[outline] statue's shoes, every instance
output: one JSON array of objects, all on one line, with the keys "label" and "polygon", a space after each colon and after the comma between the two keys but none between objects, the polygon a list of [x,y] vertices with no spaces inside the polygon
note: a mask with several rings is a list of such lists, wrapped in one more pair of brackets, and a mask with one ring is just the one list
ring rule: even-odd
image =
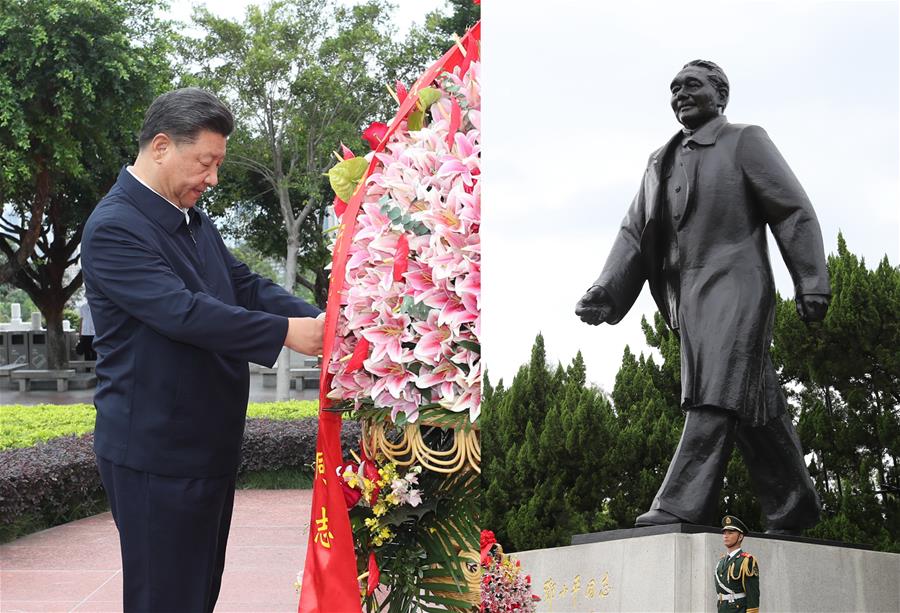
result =
[{"label": "statue's shoes", "polygon": [[801,536],[802,530],[797,529],[777,528],[773,528],[765,530],[765,534],[771,535],[786,536]]},{"label": "statue's shoes", "polygon": [[637,517],[635,521],[635,527],[643,527],[684,523],[686,521],[661,509],[651,509],[651,510]]}]

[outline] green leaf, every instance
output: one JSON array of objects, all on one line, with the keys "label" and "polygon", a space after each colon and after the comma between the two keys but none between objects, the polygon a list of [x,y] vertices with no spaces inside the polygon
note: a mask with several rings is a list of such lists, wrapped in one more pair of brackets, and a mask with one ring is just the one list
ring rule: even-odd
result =
[{"label": "green leaf", "polygon": [[417,131],[422,129],[424,124],[424,119],[425,115],[424,111],[416,110],[410,112],[407,119],[409,131]]},{"label": "green leaf", "polygon": [[476,342],[467,340],[460,340],[456,343],[464,348],[474,352],[480,354],[480,344]]},{"label": "green leaf", "polygon": [[328,171],[328,175],[331,186],[337,196],[342,200],[349,201],[353,194],[357,186],[365,173],[369,163],[364,157],[355,157],[340,162],[334,166]]},{"label": "green leaf", "polygon": [[433,104],[439,100],[442,96],[441,92],[437,89],[432,87],[423,88],[419,93],[419,101],[424,109],[428,109]]},{"label": "green leaf", "polygon": [[432,309],[427,305],[423,303],[416,303],[414,302],[406,308],[406,312],[415,318],[424,321],[427,319],[428,315]]}]

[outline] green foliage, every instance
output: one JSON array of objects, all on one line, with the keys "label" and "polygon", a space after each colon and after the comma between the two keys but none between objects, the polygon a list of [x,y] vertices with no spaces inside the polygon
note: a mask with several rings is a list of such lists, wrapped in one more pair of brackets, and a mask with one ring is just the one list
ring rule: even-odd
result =
[{"label": "green foliage", "polygon": [[260,418],[264,417],[272,419],[285,420],[289,420],[300,419],[308,417],[314,417],[318,415],[318,401],[314,400],[295,400],[291,401],[256,403],[248,404],[247,418]]},{"label": "green foliage", "polygon": [[72,434],[79,435],[93,431],[96,414],[95,408],[91,405],[83,404],[74,405],[14,405],[0,406],[0,450],[26,447],[58,437]]},{"label": "green foliage", "polygon": [[26,513],[17,517],[10,522],[0,522],[0,544],[7,543],[27,535],[47,529],[58,525],[67,523],[105,512],[110,510],[107,496],[102,492],[98,492],[80,499],[78,503],[63,511],[48,518],[46,514],[35,512]]},{"label": "green foliage", "polygon": [[21,319],[24,321],[30,321],[31,313],[37,309],[33,302],[24,290],[19,289],[12,285],[0,283],[0,322],[9,322],[11,319],[11,309],[13,303],[18,303],[21,308]]},{"label": "green foliage", "polygon": [[823,323],[806,325],[798,320],[792,300],[780,300],[776,316],[773,358],[787,387],[799,421],[798,430],[805,451],[812,454],[809,468],[823,502],[823,521],[808,535],[873,544],[883,550],[900,551],[900,410],[900,275],[900,267],[892,267],[885,256],[874,270],[849,251],[843,236],[838,236],[838,252],[828,257],[833,299]]},{"label": "green foliage", "polygon": [[[93,431],[96,413],[93,405],[78,404],[74,405],[0,405],[0,450],[28,447],[36,443],[67,435],[79,435]],[[248,406],[248,418],[267,418],[281,420],[293,420],[316,416],[318,412],[318,402],[311,400],[299,401],[252,403]]]},{"label": "green foliage", "polygon": [[245,243],[242,243],[231,249],[232,254],[239,260],[248,266],[251,271],[275,282],[279,282],[283,277],[283,268],[282,264],[273,258],[261,253],[250,245]]},{"label": "green foliage", "polygon": [[449,0],[449,4],[452,11],[449,15],[436,11],[429,13],[426,17],[424,25],[411,30],[404,44],[407,56],[432,57],[437,57],[456,42],[454,37],[462,37],[481,17],[481,7],[470,0]]},{"label": "green foliage", "polygon": [[[388,596],[378,603],[374,595],[366,598],[366,610],[399,613],[410,611],[470,611],[470,604],[466,599],[468,589],[464,576],[464,566],[476,562],[459,556],[459,551],[479,551],[479,515],[482,498],[480,481],[469,473],[459,473],[450,477],[423,469],[418,483],[425,496],[421,505],[407,510],[405,516],[388,518],[395,536],[383,546],[376,549],[376,558],[381,572],[380,583],[389,587]],[[367,570],[368,556],[363,554],[370,548],[360,537],[368,532],[363,523],[368,512],[360,506],[351,510],[351,522],[356,543],[358,565],[361,573]]]},{"label": "green foliage", "polygon": [[[678,442],[683,421],[679,406],[680,391],[679,370],[672,368],[671,360],[664,360],[663,366],[657,366],[652,356],[646,359],[643,354],[637,359],[626,346],[621,367],[615,382],[612,398],[616,411],[615,436],[616,443],[610,454],[609,467],[615,467],[617,485],[608,504],[610,519],[618,527],[632,527],[635,517],[648,509],[663,479],[673,452]],[[658,313],[651,329],[645,319],[642,324],[649,343],[659,349],[663,355],[673,355],[677,366],[679,357],[677,337],[667,329]]]},{"label": "green foliage", "polygon": [[579,352],[568,369],[560,366],[552,370],[547,365],[543,337],[539,335],[532,350],[531,363],[520,368],[509,388],[504,388],[502,380],[495,388],[485,376],[482,406],[482,484],[487,502],[482,525],[495,531],[499,541],[512,550],[566,545],[573,533],[602,530],[611,527],[604,507],[611,494],[612,476],[607,459],[613,444],[610,427],[615,420],[610,403],[597,388],[586,385],[584,362]]},{"label": "green foliage", "polygon": [[59,367],[66,356],[62,330],[63,307],[82,284],[81,271],[71,269],[78,264],[81,234],[86,217],[115,180],[120,167],[135,156],[136,134],[147,105],[169,85],[168,25],[154,16],[161,5],[161,0],[75,0],[60,2],[53,0],[0,0],[0,215],[0,282],[9,282],[25,291],[42,313],[47,323],[50,367]]},{"label": "green foliage", "polygon": [[[194,25],[201,37],[180,39],[179,52],[190,71],[180,76],[182,84],[209,88],[228,102],[236,116],[236,129],[229,141],[229,155],[221,170],[219,187],[203,203],[213,216],[228,215],[230,233],[267,255],[285,258],[286,286],[298,282],[313,292],[314,301],[323,306],[328,285],[325,267],[329,256],[323,233],[333,195],[326,175],[334,160],[332,152],[344,143],[361,156],[367,149],[360,137],[362,129],[372,120],[384,120],[392,114],[394,103],[384,86],[408,74],[409,66],[424,63],[421,58],[406,58],[391,38],[390,6],[378,0],[349,7],[319,0],[274,0],[262,6],[249,6],[241,22],[220,18],[200,7],[194,13]],[[356,182],[345,184],[351,192]],[[352,164],[365,163],[361,158]]]},{"label": "green foliage", "polygon": [[236,485],[236,489],[259,489],[263,490],[272,489],[311,489],[313,482],[313,472],[309,467],[293,467],[274,470],[249,471],[239,475]]},{"label": "green foliage", "polygon": [[330,184],[336,195],[344,201],[349,201],[366,170],[368,166],[368,161],[363,157],[354,157],[338,163],[328,170],[328,175]]}]

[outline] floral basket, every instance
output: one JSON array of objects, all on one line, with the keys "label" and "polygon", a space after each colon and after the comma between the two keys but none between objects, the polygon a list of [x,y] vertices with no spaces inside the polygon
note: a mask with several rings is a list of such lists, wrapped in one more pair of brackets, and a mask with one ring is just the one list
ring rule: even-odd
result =
[{"label": "floral basket", "polygon": [[428,86],[409,93],[398,82],[396,96],[401,105],[408,96],[417,95],[416,105],[390,125],[374,124],[363,134],[376,152],[358,158],[345,148],[329,174],[336,195],[334,208],[340,216],[356,190],[364,190],[347,255],[334,341],[326,374],[331,385],[327,395],[333,409],[350,411],[364,426],[360,454],[339,469],[352,527],[364,603],[370,610],[405,611],[432,609],[467,611],[479,608],[481,575],[478,528],[480,443],[478,425],[481,396],[480,325],[480,70],[477,27],[464,38],[466,60],[440,75]]}]

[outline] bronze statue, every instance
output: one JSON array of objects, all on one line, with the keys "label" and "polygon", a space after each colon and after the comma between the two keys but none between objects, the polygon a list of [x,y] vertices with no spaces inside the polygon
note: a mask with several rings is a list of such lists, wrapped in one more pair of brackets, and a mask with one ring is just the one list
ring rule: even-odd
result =
[{"label": "bronze statue", "polygon": [[681,338],[682,407],[687,412],[681,440],[650,510],[637,518],[636,526],[676,523],[708,523],[716,508],[725,470],[736,441],[749,471],[770,532],[795,534],[818,521],[821,506],[811,480],[769,354],[775,310],[775,289],[768,254],[766,227],[771,229],[794,282],[798,314],[807,323],[825,318],[830,291],[820,227],[806,193],[764,130],[758,126],[729,123],[723,113],[728,101],[729,83],[722,69],[712,62],[698,60],[686,64],[670,84],[672,109],[684,128],[651,156],[642,183],[624,219],[601,275],[577,304],[576,314],[588,324],[618,323],[633,305],[645,281],[669,327]]}]

